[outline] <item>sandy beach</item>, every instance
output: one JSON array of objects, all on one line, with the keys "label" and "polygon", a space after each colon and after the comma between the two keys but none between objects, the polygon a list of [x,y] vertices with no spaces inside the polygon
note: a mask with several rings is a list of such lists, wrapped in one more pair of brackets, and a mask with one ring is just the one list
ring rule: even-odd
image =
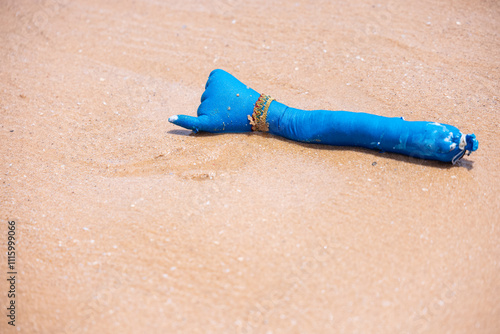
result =
[{"label": "sandy beach", "polygon": [[[496,1],[260,1],[144,1],[0,0],[0,268],[0,333],[498,333],[500,329],[500,150],[499,146],[500,48],[500,3]],[[226,70],[256,90],[296,108],[360,111],[415,121],[433,121],[450,124],[477,136],[480,149],[454,165],[363,149],[298,143],[268,134],[196,134],[167,122],[170,115],[195,115],[209,72],[218,68]],[[15,298],[8,297],[8,221],[15,221]],[[15,326],[10,325],[7,306],[15,299]]]}]

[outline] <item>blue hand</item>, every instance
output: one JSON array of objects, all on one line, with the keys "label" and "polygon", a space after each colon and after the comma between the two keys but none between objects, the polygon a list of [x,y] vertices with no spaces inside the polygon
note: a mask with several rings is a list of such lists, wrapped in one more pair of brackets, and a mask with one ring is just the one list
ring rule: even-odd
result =
[{"label": "blue hand", "polygon": [[230,74],[222,70],[214,70],[211,73],[206,84],[205,91],[201,98],[201,103],[197,111],[197,117],[182,115],[173,116],[169,118],[170,122],[185,128],[193,130],[194,132],[203,131],[215,133],[224,132],[246,132],[251,131],[251,126],[247,116],[252,114],[254,105],[259,97],[259,93],[245,85]]}]

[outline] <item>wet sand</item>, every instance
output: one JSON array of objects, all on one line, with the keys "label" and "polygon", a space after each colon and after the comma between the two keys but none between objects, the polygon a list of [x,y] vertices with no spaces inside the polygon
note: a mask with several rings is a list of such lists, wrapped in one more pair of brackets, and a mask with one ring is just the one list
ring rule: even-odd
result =
[{"label": "wet sand", "polygon": [[[3,315],[7,304],[6,260],[7,220],[17,221],[17,332],[2,315],[1,333],[400,333],[498,333],[500,326],[499,125],[500,67],[500,4],[495,1],[354,1],[217,1],[97,1],[53,0],[37,2],[5,0],[0,2],[0,157],[0,229],[2,273],[0,299]],[[255,89],[295,108],[364,111],[392,117],[448,123],[478,136],[479,150],[455,166],[369,150],[301,144],[265,134],[194,135],[167,122],[169,116],[179,114],[195,115],[207,76],[215,67],[226,70]]]}]

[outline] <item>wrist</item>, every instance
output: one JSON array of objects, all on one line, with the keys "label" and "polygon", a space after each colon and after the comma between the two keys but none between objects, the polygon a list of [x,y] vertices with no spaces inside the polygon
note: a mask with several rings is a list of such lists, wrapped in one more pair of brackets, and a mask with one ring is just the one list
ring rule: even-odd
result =
[{"label": "wrist", "polygon": [[283,116],[287,113],[288,106],[275,100],[271,103],[267,115],[267,121],[269,129],[269,132],[273,134],[283,136],[283,130],[286,126],[286,122]]},{"label": "wrist", "polygon": [[253,111],[252,115],[248,115],[248,119],[251,125],[253,131],[269,132],[275,134],[280,135],[282,125],[282,117],[285,111],[288,107],[281,103],[276,101],[268,95],[261,94],[258,99],[254,105]]}]

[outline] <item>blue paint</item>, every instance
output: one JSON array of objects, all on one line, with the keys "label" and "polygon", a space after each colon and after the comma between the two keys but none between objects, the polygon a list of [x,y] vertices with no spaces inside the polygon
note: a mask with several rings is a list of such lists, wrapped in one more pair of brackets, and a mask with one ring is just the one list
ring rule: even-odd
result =
[{"label": "blue paint", "polygon": [[[407,155],[418,158],[451,162],[455,162],[467,152],[477,151],[478,143],[474,134],[463,136],[461,132],[454,126],[432,122],[406,121],[401,118],[390,118],[366,113],[320,110],[307,111],[288,107],[274,100],[269,107],[267,118],[270,133],[296,141],[341,146],[354,146]],[[214,70],[210,75],[197,112],[198,117],[180,115],[169,118],[172,123],[197,132],[202,131],[215,133],[226,132],[248,132],[252,130],[247,116],[252,115],[254,106],[260,94],[242,83],[230,74],[221,70]]]}]

